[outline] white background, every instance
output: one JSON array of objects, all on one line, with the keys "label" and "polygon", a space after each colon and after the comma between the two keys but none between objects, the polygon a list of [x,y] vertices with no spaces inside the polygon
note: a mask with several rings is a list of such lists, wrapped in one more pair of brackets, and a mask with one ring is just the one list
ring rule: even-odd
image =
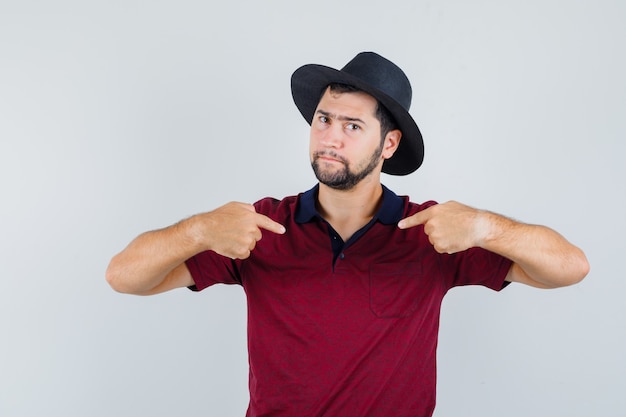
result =
[{"label": "white background", "polygon": [[414,85],[412,113],[424,133],[427,157],[421,170],[407,177],[383,177],[384,184],[416,201],[454,199],[529,222],[550,225],[586,251],[593,270],[579,286],[546,292],[514,284],[500,294],[481,288],[454,289],[443,305],[439,354],[438,417],[477,416],[625,416],[626,356],[624,272],[626,116],[626,4],[622,0],[434,1],[231,1],[0,1],[0,416],[243,416],[248,403],[244,296],[240,288],[219,286],[196,295],[184,289],[149,298],[116,294],[107,286],[103,275],[110,258],[138,234],[233,200],[252,202],[264,196],[281,197],[306,190],[316,182],[308,163],[308,129],[291,100],[289,80],[294,69],[309,62],[341,67],[359,51],[374,50],[402,66]]}]

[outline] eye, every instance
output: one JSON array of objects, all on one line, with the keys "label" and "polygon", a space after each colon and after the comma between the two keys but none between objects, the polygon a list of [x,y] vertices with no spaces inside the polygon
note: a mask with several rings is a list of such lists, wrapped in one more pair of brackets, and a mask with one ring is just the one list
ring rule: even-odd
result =
[{"label": "eye", "polygon": [[321,115],[323,116],[319,116],[319,121],[323,124],[329,123],[328,122],[329,120],[327,116],[325,116]]},{"label": "eye", "polygon": [[361,128],[360,126],[354,123],[350,123],[346,126],[348,130],[355,131],[360,130]]}]

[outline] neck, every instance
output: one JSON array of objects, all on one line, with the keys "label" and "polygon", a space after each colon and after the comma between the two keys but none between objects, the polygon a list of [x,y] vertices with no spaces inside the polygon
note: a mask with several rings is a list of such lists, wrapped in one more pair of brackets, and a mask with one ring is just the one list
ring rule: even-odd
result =
[{"label": "neck", "polygon": [[369,178],[362,181],[352,189],[348,190],[337,190],[320,183],[317,205],[318,212],[325,218],[342,237],[345,241],[354,233],[370,221],[377,212],[382,202],[382,188],[380,181],[376,181]]}]

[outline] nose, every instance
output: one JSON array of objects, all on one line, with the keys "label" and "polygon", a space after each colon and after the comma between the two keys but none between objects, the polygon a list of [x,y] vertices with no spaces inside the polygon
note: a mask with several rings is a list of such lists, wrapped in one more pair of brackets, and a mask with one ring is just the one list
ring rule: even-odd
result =
[{"label": "nose", "polygon": [[335,123],[327,127],[322,134],[320,140],[321,145],[325,147],[334,148],[340,148],[343,144],[343,131],[339,123]]}]

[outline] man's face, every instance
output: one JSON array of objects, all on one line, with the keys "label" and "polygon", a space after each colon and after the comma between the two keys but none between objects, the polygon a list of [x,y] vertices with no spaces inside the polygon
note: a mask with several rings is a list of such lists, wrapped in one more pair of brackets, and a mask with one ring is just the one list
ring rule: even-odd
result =
[{"label": "man's face", "polygon": [[380,124],[375,114],[377,105],[376,99],[363,92],[332,93],[328,88],[319,102],[311,124],[310,143],[310,151],[311,163],[316,176],[321,183],[335,189],[344,190],[351,189],[373,173],[379,174],[382,167],[384,142],[381,138]]}]

